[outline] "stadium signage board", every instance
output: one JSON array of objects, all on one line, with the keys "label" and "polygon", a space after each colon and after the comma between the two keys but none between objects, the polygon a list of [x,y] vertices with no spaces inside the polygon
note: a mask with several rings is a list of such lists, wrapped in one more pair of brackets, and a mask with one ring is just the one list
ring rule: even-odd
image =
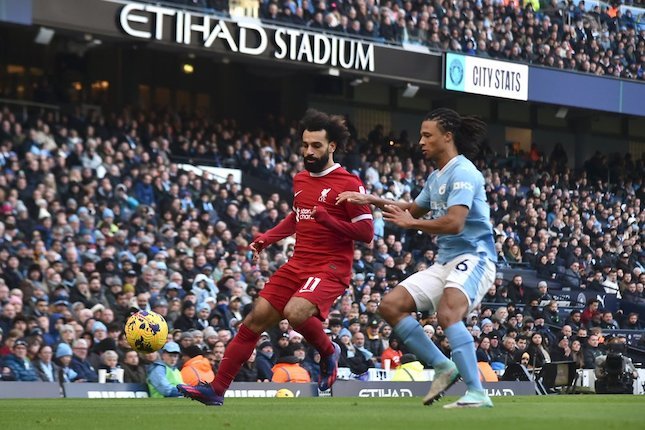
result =
[{"label": "stadium signage board", "polygon": [[265,54],[270,48],[272,57],[281,60],[288,60],[371,72],[375,71],[374,56],[374,44],[355,39],[343,38],[320,33],[312,33],[290,28],[271,29],[263,26],[256,20],[228,21],[199,13],[149,4],[129,3],[120,9],[118,19],[120,30],[131,37],[149,40],[154,39],[158,41],[164,40],[179,45],[190,45],[194,42],[199,44],[204,48],[210,48],[219,41],[225,49],[231,52],[255,56]]},{"label": "stadium signage board", "polygon": [[112,383],[108,384],[92,383],[65,383],[64,386],[65,397],[70,398],[149,398],[147,386],[144,384],[128,383]]},{"label": "stadium signage board", "polygon": [[293,397],[318,397],[318,391],[317,384],[309,383],[267,383],[245,382],[234,382],[226,393],[225,397],[246,398],[255,398],[276,397],[276,393],[280,390],[288,390]]},{"label": "stadium signage board", "polygon": [[45,382],[30,382],[0,381],[0,399],[5,398],[58,398],[62,397],[61,387],[60,387],[59,383]]},{"label": "stadium signage board", "polygon": [[[397,397],[422,397],[426,395],[431,385],[431,382],[416,382],[364,381],[339,380],[332,388],[332,397],[370,397],[374,398]],[[515,382],[482,383],[490,396],[536,395],[535,385],[531,382]],[[447,393],[449,395],[462,395],[466,389],[465,384],[460,382],[454,385]]]},{"label": "stadium signage board", "polygon": [[645,116],[645,83],[640,81],[621,79],[605,76],[599,76],[589,73],[566,71],[543,67],[530,66],[529,97],[530,101],[595,110]]},{"label": "stadium signage board", "polygon": [[233,18],[176,9],[171,6],[120,0],[33,0],[32,25],[92,35],[97,39],[134,42],[141,48],[153,47],[174,51],[180,51],[223,56],[231,60],[252,63],[266,62],[279,67],[295,67],[320,72],[339,72],[385,79],[391,81],[437,86],[441,85],[443,54],[402,46],[389,45],[335,34],[282,26],[278,23],[272,24],[251,18]]},{"label": "stadium signage board", "polygon": [[499,61],[451,53],[447,53],[445,63],[445,88],[449,90],[525,101],[528,100],[529,66],[523,64]]}]

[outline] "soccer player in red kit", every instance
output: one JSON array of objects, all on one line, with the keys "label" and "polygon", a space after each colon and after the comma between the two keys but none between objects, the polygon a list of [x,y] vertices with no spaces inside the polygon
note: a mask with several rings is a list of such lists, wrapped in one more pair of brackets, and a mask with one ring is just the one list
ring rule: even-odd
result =
[{"label": "soccer player in red kit", "polygon": [[333,161],[333,153],[347,142],[349,133],[342,119],[310,108],[300,122],[301,147],[305,169],[294,177],[294,194],[293,211],[274,228],[257,237],[251,245],[256,255],[269,245],[296,233],[296,242],[293,257],[275,272],[263,289],[252,310],[243,321],[237,334],[228,346],[214,381],[193,386],[181,384],[176,387],[186,396],[208,405],[218,406],[223,404],[225,392],[243,364],[251,354],[262,332],[285,318],[321,353],[321,375],[318,383],[321,390],[328,390],[335,381],[340,348],[324,333],[322,322],[327,316],[335,299],[343,293],[350,281],[354,244],[354,240],[369,242],[373,239],[373,226],[371,210],[367,205],[335,204],[337,196],[344,191],[365,192],[362,181]]}]

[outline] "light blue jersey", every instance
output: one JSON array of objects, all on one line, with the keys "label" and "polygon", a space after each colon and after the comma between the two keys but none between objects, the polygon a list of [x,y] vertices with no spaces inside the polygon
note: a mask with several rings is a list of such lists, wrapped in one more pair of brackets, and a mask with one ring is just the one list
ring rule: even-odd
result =
[{"label": "light blue jersey", "polygon": [[439,234],[437,240],[439,251],[437,257],[437,262],[444,264],[463,254],[471,254],[482,255],[495,262],[497,261],[490,219],[490,209],[486,199],[483,176],[470,160],[461,154],[452,159],[440,170],[436,170],[429,176],[423,189],[414,202],[419,206],[431,210],[433,220],[446,214],[449,207],[457,205],[467,206],[469,210],[463,230],[459,234],[453,235]]}]

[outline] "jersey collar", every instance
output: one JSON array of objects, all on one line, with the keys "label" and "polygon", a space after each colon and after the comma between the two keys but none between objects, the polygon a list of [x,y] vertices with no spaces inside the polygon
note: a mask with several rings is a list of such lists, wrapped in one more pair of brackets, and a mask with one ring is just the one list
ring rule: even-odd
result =
[{"label": "jersey collar", "polygon": [[457,155],[457,156],[453,158],[441,169],[437,172],[437,176],[439,177],[440,176],[449,169],[450,166],[455,163],[460,156],[461,155]]},{"label": "jersey collar", "polygon": [[315,177],[322,177],[341,167],[339,163],[334,163],[332,166],[320,172],[316,173],[309,172],[310,176]]}]

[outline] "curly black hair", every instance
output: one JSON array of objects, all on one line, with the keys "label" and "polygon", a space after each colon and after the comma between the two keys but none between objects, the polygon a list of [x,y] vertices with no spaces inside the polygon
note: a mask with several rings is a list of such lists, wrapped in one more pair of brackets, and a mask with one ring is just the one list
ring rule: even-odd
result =
[{"label": "curly black hair", "polygon": [[350,133],[345,123],[345,119],[341,116],[337,115],[330,115],[312,108],[309,108],[306,112],[299,125],[299,136],[301,136],[305,130],[310,131],[326,131],[328,141],[336,143],[337,150],[341,150],[345,147],[346,143],[350,136]]}]

